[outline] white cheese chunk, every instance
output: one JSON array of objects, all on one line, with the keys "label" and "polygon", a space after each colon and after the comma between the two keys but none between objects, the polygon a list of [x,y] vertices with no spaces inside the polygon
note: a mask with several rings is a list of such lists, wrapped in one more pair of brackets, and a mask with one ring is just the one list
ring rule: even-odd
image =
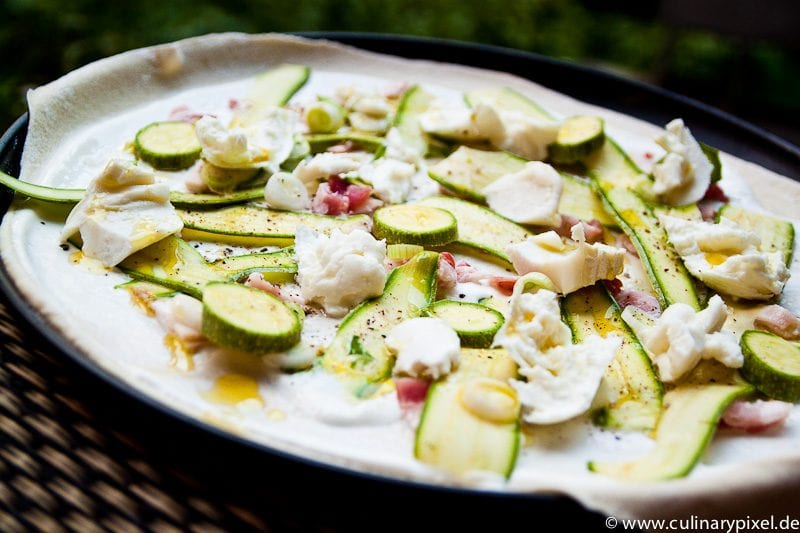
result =
[{"label": "white cheese chunk", "polygon": [[377,197],[385,202],[394,204],[404,202],[410,193],[412,185],[412,178],[416,172],[415,167],[411,164],[391,158],[383,157],[374,162],[365,164],[352,174],[370,183]]},{"label": "white cheese chunk", "polygon": [[673,246],[682,258],[687,269],[690,273],[718,292],[739,298],[765,300],[780,294],[790,274],[780,252],[759,252],[760,240],[756,234],[739,226],[731,220],[723,216],[718,224],[700,221],[691,221],[662,214],[660,219]]},{"label": "white cheese chunk", "polygon": [[[610,280],[621,274],[624,268],[625,250],[600,243],[588,244],[584,241],[563,240],[555,231],[550,231],[529,237],[525,241],[508,246],[506,251],[517,272],[522,275],[531,272],[539,272],[548,276],[561,294],[568,294],[582,288],[593,284],[599,280]],[[580,238],[581,232],[576,229],[575,236]]]},{"label": "white cheese chunk", "polygon": [[202,315],[203,307],[200,301],[184,294],[177,294],[172,297],[155,299],[150,303],[150,307],[153,311],[158,322],[167,332],[186,342],[201,342],[205,338],[202,333]]},{"label": "white cheese chunk", "polygon": [[460,103],[445,102],[437,98],[419,117],[419,124],[424,132],[456,141],[480,141],[488,139],[486,133],[480,130],[476,124],[473,110]]},{"label": "white cheese chunk", "polygon": [[100,175],[90,183],[83,198],[72,210],[67,219],[62,235],[64,241],[79,231],[83,242],[82,250],[85,255],[98,260],[105,266],[115,266],[131,254],[181,230],[182,224],[169,200],[169,185],[156,183],[152,172],[137,166],[135,162],[123,160],[111,160]]},{"label": "white cheese chunk", "polygon": [[436,99],[418,119],[423,131],[438,136],[462,142],[488,140],[496,148],[510,151],[529,160],[542,160],[546,158],[548,145],[555,141],[560,127],[558,123],[553,121],[537,120],[527,115],[512,111],[498,110],[486,104],[479,104],[471,109],[459,103],[444,102]]},{"label": "white cheese chunk", "polygon": [[385,138],[385,144],[386,148],[385,157],[398,160],[418,166],[423,162],[427,145],[423,141],[411,144],[405,140],[400,132],[396,127],[392,127],[388,131]]},{"label": "white cheese chunk", "polygon": [[285,172],[279,172],[272,175],[268,180],[265,186],[264,195],[265,201],[269,207],[280,210],[295,211],[306,211],[311,209],[311,199],[304,183],[298,179],[295,175]]},{"label": "white cheese chunk", "polygon": [[357,228],[346,234],[337,229],[328,236],[319,234],[301,225],[296,231],[295,242],[295,255],[298,265],[297,279],[303,299],[308,303],[320,305],[328,315],[336,317],[343,316],[350,309],[365,299],[382,294],[386,279],[386,271],[384,264],[386,253],[385,241],[379,241],[366,231]]},{"label": "white cheese chunk", "polygon": [[447,374],[454,370],[458,363],[460,354],[460,340],[457,334],[447,322],[438,318],[421,317],[407,320],[394,327],[386,337],[386,346],[395,353],[397,358],[394,368],[394,375],[408,375],[414,377],[426,377],[434,380]]},{"label": "white cheese chunk", "polygon": [[588,336],[581,344],[573,344],[570,328],[562,322],[557,293],[542,289],[534,293],[516,291],[511,300],[508,318],[495,337],[495,344],[504,347],[521,368],[519,372],[526,380],[512,380],[511,384],[517,391],[525,421],[534,424],[551,424],[568,420],[589,410],[605,371],[621,344],[621,339],[615,335],[610,335],[605,338],[595,335]]},{"label": "white cheese chunk", "polygon": [[653,191],[660,200],[671,205],[683,205],[697,202],[702,199],[711,182],[713,166],[704,153],[701,147],[684,123],[682,119],[675,119],[666,125],[664,134],[655,141],[666,150],[667,154],[663,160],[654,165],[652,172],[654,178]]},{"label": "white cheese chunk", "polygon": [[707,308],[697,313],[690,305],[679,303],[670,305],[659,318],[654,320],[643,315],[632,306],[626,307],[622,314],[624,320],[636,334],[646,351],[658,368],[661,379],[665,382],[675,382],[690,371],[703,359],[714,359],[731,368],[740,368],[743,363],[743,356],[735,334],[720,330],[728,316],[728,308],[718,294],[710,299]]},{"label": "white cheese chunk", "polygon": [[195,123],[195,131],[202,148],[202,157],[212,164],[224,168],[248,168],[267,167],[274,171],[288,158],[294,145],[294,135],[299,123],[299,116],[293,111],[277,107],[266,109],[261,120],[246,127],[235,127],[236,119],[230,127],[225,127],[219,119],[208,115],[204,116]]},{"label": "white cheese chunk", "polygon": [[556,140],[560,125],[556,122],[552,121],[537,120],[521,113],[511,111],[497,110],[485,104],[478,104],[473,110],[473,119],[479,132],[486,136],[496,148],[510,151],[529,160],[536,161],[545,159],[548,154],[548,145]]},{"label": "white cheese chunk", "polygon": [[335,98],[343,107],[349,111],[348,120],[351,126],[357,130],[372,133],[384,133],[389,126],[392,110],[392,106],[384,95],[357,87],[350,86],[337,89]]},{"label": "white cheese chunk", "polygon": [[529,224],[555,226],[560,225],[560,218],[557,211],[563,187],[563,181],[559,173],[551,166],[545,163],[534,161],[526,164],[520,171],[502,176],[482,190],[488,205],[496,212],[515,222]]},{"label": "white cheese chunk", "polygon": [[364,158],[356,154],[350,153],[334,153],[324,152],[316,155],[309,160],[301,162],[293,171],[293,175],[304,184],[309,194],[313,195],[320,181],[324,180],[333,175],[342,175],[357,170],[364,163]]}]

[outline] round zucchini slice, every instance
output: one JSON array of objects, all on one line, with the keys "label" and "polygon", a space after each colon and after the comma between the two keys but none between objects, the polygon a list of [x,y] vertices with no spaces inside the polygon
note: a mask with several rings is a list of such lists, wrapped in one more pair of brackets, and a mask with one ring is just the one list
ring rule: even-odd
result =
[{"label": "round zucchini slice", "polygon": [[449,212],[436,208],[411,204],[399,204],[381,208],[376,211],[373,218],[374,224],[373,232],[378,239],[385,239],[390,244],[404,243],[425,246],[440,246],[455,241],[458,237],[456,218]]},{"label": "round zucchini slice", "polygon": [[266,353],[287,350],[299,342],[301,330],[301,322],[296,310],[291,309],[274,296],[263,291],[232,283],[213,282],[206,285],[203,291],[202,333],[217,344],[243,351],[257,353]]},{"label": "round zucchini slice", "polygon": [[573,164],[581,161],[603,146],[605,138],[603,120],[598,117],[590,116],[575,116],[565,120],[560,127],[555,142],[549,145],[548,149],[550,162],[560,164]]},{"label": "round zucchini slice", "polygon": [[440,300],[429,307],[426,313],[446,321],[455,330],[461,340],[462,347],[479,348],[487,348],[491,346],[496,333],[504,322],[504,318],[501,313],[484,305],[473,303],[450,300]]},{"label": "round zucchini slice", "polygon": [[192,124],[178,121],[166,121],[153,123],[139,130],[136,135],[134,143],[136,153],[138,157],[155,168],[161,170],[179,170],[191,167],[201,154],[201,147]]},{"label": "round zucchini slice", "polygon": [[800,344],[786,340],[774,334],[762,331],[750,330],[743,334],[740,342],[744,357],[744,364],[741,371],[744,378],[762,392],[771,398],[791,402],[800,402]]}]

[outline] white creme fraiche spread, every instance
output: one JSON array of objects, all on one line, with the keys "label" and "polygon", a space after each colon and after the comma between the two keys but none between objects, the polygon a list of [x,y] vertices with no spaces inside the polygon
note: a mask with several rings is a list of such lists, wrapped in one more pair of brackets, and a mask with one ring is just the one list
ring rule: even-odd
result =
[{"label": "white creme fraiche spread", "polygon": [[760,240],[756,234],[739,226],[731,220],[723,216],[717,224],[662,215],[660,219],[668,235],[669,240],[683,260],[688,271],[710,287],[724,294],[744,299],[765,300],[780,294],[790,274],[784,263],[783,255],[779,252],[763,252],[759,250]]},{"label": "white creme fraiche spread", "polygon": [[70,212],[61,235],[63,242],[79,231],[83,242],[82,251],[86,256],[99,260],[104,266],[113,267],[135,252],[181,230],[183,225],[169,199],[170,190],[168,183],[156,183],[153,173],[131,161],[114,158],[89,185],[83,198]]},{"label": "white creme fraiche spread", "polygon": [[589,409],[600,385],[603,374],[621,344],[621,338],[612,334],[604,338],[598,335],[590,335],[579,344],[572,344],[572,335],[568,326],[562,322],[557,293],[542,288],[533,293],[520,291],[523,282],[518,282],[511,300],[509,315],[495,337],[495,344],[504,347],[520,367],[519,373],[526,380],[513,380],[509,383],[517,390],[525,421],[534,424],[553,424],[576,417]]},{"label": "white creme fraiche spread", "polygon": [[298,265],[297,280],[301,289],[301,294],[306,302],[320,305],[329,316],[341,317],[350,309],[367,298],[382,295],[387,275],[384,263],[386,255],[386,243],[375,239],[369,232],[359,229],[354,229],[347,234],[335,228],[329,236],[316,233],[301,225],[296,231],[295,242],[295,255]]}]

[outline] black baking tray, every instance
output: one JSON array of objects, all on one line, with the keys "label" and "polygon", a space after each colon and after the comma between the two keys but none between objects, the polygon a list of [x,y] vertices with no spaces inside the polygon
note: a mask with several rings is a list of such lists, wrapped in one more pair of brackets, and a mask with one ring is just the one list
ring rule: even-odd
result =
[{"label": "black baking tray", "polygon": [[[381,477],[318,463],[253,443],[168,408],[95,365],[61,336],[23,299],[0,264],[0,287],[28,326],[40,334],[69,361],[69,379],[76,381],[89,403],[97,408],[98,415],[115,421],[126,420],[126,428],[141,438],[156,463],[187,469],[216,488],[220,496],[252,509],[289,514],[300,529],[313,528],[320,524],[339,529],[399,530],[465,527],[499,530],[506,524],[536,530],[557,519],[559,527],[579,526],[589,530],[605,530],[604,516],[588,511],[569,498],[553,495],[517,495],[433,486]],[[683,117],[700,140],[797,180],[800,175],[800,149],[786,141],[719,110],[673,93],[593,68],[500,47],[404,36],[346,33],[311,33],[303,36],[335,40],[367,50],[400,56],[464,64],[508,72],[585,101],[625,113],[662,125],[677,116]],[[27,115],[22,115],[0,139],[0,168],[12,175],[19,175],[19,163],[27,127]],[[12,196],[4,191],[0,193],[0,213],[6,212]]]}]

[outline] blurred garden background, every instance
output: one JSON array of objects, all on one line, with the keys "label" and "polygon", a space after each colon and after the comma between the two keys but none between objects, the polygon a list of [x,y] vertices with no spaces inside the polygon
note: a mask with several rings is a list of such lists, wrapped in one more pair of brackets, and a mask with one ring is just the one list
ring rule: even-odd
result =
[{"label": "blurred garden background", "polygon": [[211,32],[367,31],[441,37],[506,46],[606,68],[686,94],[734,113],[800,144],[800,0],[667,0],[653,1],[591,0],[225,0],[137,0],[133,2],[110,2],[103,0],[2,0],[0,11],[0,125],[4,130],[25,108],[25,91],[96,59],[125,50]]}]

